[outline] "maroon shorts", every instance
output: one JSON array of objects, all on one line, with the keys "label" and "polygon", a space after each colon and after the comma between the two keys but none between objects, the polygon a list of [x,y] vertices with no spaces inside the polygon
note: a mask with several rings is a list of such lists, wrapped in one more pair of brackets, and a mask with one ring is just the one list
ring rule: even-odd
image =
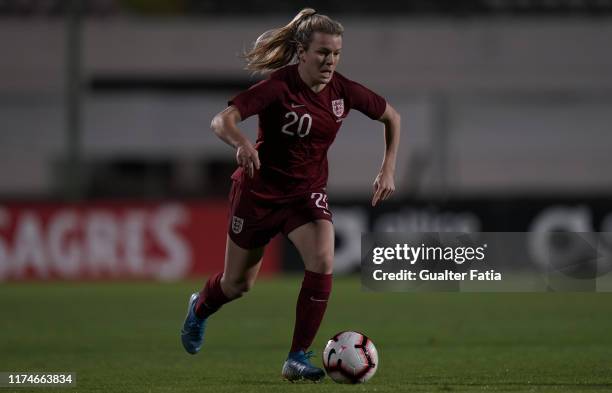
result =
[{"label": "maroon shorts", "polygon": [[237,245],[245,249],[259,248],[266,245],[274,236],[280,232],[286,235],[298,227],[309,222],[320,219],[332,221],[332,213],[328,208],[326,190],[318,190],[288,201],[280,202],[262,200],[256,197],[243,185],[241,180],[234,180],[230,193],[230,206],[228,234]]}]

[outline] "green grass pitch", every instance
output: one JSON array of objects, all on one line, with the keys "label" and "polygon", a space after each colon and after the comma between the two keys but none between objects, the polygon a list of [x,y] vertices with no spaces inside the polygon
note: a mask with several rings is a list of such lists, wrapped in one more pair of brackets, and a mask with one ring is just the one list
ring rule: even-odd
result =
[{"label": "green grass pitch", "polygon": [[327,379],[321,384],[303,383],[291,384],[281,379],[280,370],[291,339],[295,302],[301,277],[296,276],[276,279],[261,279],[247,296],[226,306],[209,321],[206,344],[200,354],[192,356],[184,352],[178,339],[189,293],[201,287],[199,282],[172,283],[94,283],[0,284],[0,371],[75,371],[79,386],[68,389],[46,388],[24,389],[0,388],[0,393],[7,391],[26,392],[266,392],[579,392],[612,391],[612,294],[582,293],[503,294],[497,293],[384,293],[362,292],[357,278],[337,278],[326,316],[313,348],[317,352],[316,363],[321,364],[320,355],[326,340],[338,331],[351,329],[363,331],[374,340],[380,355],[380,368],[372,380],[364,385],[338,385]]}]

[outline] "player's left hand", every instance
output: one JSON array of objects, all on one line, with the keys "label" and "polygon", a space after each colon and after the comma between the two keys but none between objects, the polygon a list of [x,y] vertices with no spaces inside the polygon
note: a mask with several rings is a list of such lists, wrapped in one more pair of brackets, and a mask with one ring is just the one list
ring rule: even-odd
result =
[{"label": "player's left hand", "polygon": [[381,170],[377,176],[373,184],[374,194],[372,200],[372,206],[376,206],[379,201],[383,201],[389,198],[395,190],[394,178],[393,174]]}]

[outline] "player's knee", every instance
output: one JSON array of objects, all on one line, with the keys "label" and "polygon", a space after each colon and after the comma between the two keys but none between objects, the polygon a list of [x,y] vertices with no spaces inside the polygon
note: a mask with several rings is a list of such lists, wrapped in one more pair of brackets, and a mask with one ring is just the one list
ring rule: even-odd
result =
[{"label": "player's knee", "polygon": [[313,261],[312,260],[311,265],[308,270],[315,271],[313,272],[324,274],[331,274],[333,270],[333,254],[329,253],[321,253],[317,254]]}]

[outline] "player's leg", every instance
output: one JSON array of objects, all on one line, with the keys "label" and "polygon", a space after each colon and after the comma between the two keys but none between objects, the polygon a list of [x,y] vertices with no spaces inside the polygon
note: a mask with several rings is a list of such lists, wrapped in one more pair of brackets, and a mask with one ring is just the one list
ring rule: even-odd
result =
[{"label": "player's leg", "polygon": [[228,235],[226,243],[226,250],[224,271],[212,276],[201,291],[196,307],[196,314],[202,318],[206,318],[218,310],[223,304],[242,296],[251,289],[254,284],[261,265],[264,247],[260,247],[252,249],[245,249],[238,246]]},{"label": "player's leg", "polygon": [[203,342],[205,328],[208,317],[218,310],[222,305],[241,296],[251,288],[257,276],[261,263],[264,247],[278,231],[278,225],[274,220],[274,209],[269,206],[263,205],[253,198],[250,193],[244,192],[242,179],[234,179],[230,193],[230,219],[228,225],[224,271],[210,277],[201,291],[191,295],[188,308],[188,313],[181,334],[183,345],[188,353],[194,354],[199,351]]},{"label": "player's leg", "polygon": [[324,371],[313,366],[308,362],[309,355],[307,351],[315,337],[323,318],[331,291],[334,249],[334,231],[332,223],[325,219],[319,219],[302,225],[290,232],[288,236],[296,247],[301,256],[305,266],[305,273],[296,307],[296,317],[292,344],[288,358],[283,368],[283,376],[290,380],[305,378],[317,381],[324,377]]},{"label": "player's leg", "polygon": [[210,277],[200,292],[192,294],[189,302],[187,315],[181,333],[181,338],[184,348],[188,353],[195,354],[200,350],[203,343],[207,319],[222,306],[248,292],[255,282],[261,263],[264,247],[260,247],[252,249],[244,249],[237,245],[228,235],[227,239],[224,271]]}]

